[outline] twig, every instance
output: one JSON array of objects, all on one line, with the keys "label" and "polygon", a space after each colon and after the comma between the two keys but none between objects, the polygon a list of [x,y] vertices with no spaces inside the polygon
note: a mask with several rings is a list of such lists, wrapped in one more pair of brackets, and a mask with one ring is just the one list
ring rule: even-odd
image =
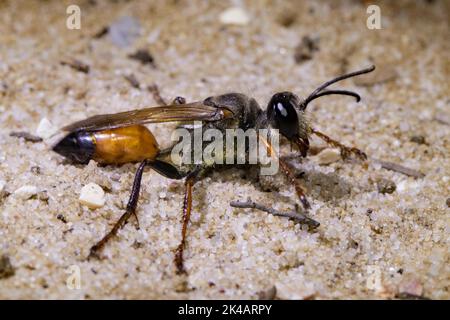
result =
[{"label": "twig", "polygon": [[422,178],[426,175],[421,172],[401,165],[394,163],[391,162],[374,159],[372,160],[380,164],[382,168],[400,173],[404,174],[405,175],[417,178]]},{"label": "twig", "polygon": [[109,31],[109,27],[107,26],[105,26],[96,33],[93,36],[93,38],[97,39],[101,38],[107,34],[108,34]]},{"label": "twig", "polygon": [[81,61],[76,59],[72,59],[71,61],[61,61],[61,65],[65,65],[69,66],[74,69],[80,72],[87,73],[85,74],[89,73],[90,68],[89,65],[86,64]]},{"label": "twig", "polygon": [[258,296],[259,300],[274,300],[276,297],[277,290],[275,285],[273,285],[273,286],[266,290],[265,290],[258,292]]},{"label": "twig", "polygon": [[432,300],[429,298],[421,295],[417,295],[406,292],[400,292],[395,295],[395,298],[405,300]]},{"label": "twig", "polygon": [[24,138],[25,141],[34,142],[40,142],[44,140],[42,138],[31,134],[27,132],[21,131],[17,131],[19,132],[11,132],[10,135],[11,137]]},{"label": "twig", "polygon": [[141,88],[140,87],[140,84],[138,80],[137,79],[134,74],[128,74],[130,75],[125,75],[124,78],[129,82],[131,86],[137,89]]},{"label": "twig", "polygon": [[438,113],[434,118],[434,120],[440,123],[445,125],[450,126],[450,117],[446,114],[442,113]]},{"label": "twig", "polygon": [[140,49],[134,53],[127,56],[131,59],[133,59],[139,61],[140,63],[144,65],[147,64],[151,65],[152,67],[156,67],[155,63],[154,58],[148,50],[144,49]]},{"label": "twig", "polygon": [[317,228],[320,224],[320,223],[300,213],[294,212],[280,212],[272,208],[270,208],[252,201],[249,197],[246,202],[234,201],[230,202],[230,206],[237,208],[248,208],[260,210],[276,216],[280,216],[289,218],[294,220],[300,223],[305,224],[313,228]]},{"label": "twig", "polygon": [[161,95],[158,86],[155,84],[148,86],[148,90],[152,93],[153,97],[157,104],[162,106],[167,105],[167,103]]}]

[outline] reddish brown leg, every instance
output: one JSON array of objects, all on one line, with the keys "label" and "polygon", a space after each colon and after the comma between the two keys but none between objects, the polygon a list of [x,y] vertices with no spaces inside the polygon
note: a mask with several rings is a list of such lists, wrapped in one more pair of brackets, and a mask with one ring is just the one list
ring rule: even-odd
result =
[{"label": "reddish brown leg", "polygon": [[280,159],[279,160],[279,164],[285,176],[286,176],[290,183],[294,185],[297,195],[299,198],[305,210],[309,209],[310,205],[306,197],[305,192],[303,188],[296,179],[296,177],[293,171],[289,166],[287,163]]},{"label": "reddish brown leg", "polygon": [[138,168],[137,172],[136,172],[130,197],[127,206],[126,211],[119,219],[115,224],[111,230],[99,241],[95,245],[91,247],[90,252],[88,258],[94,257],[98,257],[98,253],[112,237],[116,235],[118,231],[123,227],[130,217],[133,214],[137,221],[136,209],[139,197],[140,190],[143,171],[146,165],[147,165],[147,161],[143,161]]},{"label": "reddish brown leg", "polygon": [[186,273],[183,262],[183,253],[185,246],[186,238],[187,226],[189,222],[192,208],[192,188],[195,182],[195,179],[197,172],[195,172],[186,178],[185,185],[185,193],[183,205],[182,229],[181,236],[181,241],[179,245],[176,250],[175,257],[174,261],[177,269],[178,274]]},{"label": "reddish brown leg", "polygon": [[268,150],[269,154],[270,155],[277,158],[281,169],[282,169],[284,175],[286,176],[290,183],[294,185],[297,195],[299,198],[305,210],[309,209],[310,205],[306,197],[305,192],[303,188],[298,182],[293,171],[286,162],[285,162],[277,155],[269,141],[268,141],[264,138],[260,136],[261,141],[265,144]]},{"label": "reddish brown leg", "polygon": [[339,148],[341,153],[342,158],[345,159],[349,157],[352,154],[356,156],[362,160],[367,160],[367,155],[362,151],[354,147],[348,147],[337,141],[331,138],[323,133],[311,128],[311,132],[316,135],[323,140],[328,144],[333,147]]}]

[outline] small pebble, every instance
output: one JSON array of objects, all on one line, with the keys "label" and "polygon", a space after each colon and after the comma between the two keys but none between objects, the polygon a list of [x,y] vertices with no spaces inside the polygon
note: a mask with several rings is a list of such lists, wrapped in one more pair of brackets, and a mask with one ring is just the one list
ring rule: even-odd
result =
[{"label": "small pebble", "polygon": [[49,197],[47,191],[44,190],[37,193],[37,198],[42,201],[48,201],[49,199]]},{"label": "small pebble", "polygon": [[109,37],[112,43],[117,46],[124,48],[130,46],[139,36],[141,27],[139,21],[135,17],[125,16],[118,19],[111,24],[109,28]]},{"label": "small pebble", "polygon": [[161,199],[165,199],[167,195],[166,194],[165,192],[160,192],[159,195],[160,200]]},{"label": "small pebble", "polygon": [[151,54],[147,49],[140,49],[135,52],[136,53],[130,54],[127,56],[131,59],[133,59],[139,61],[140,63],[144,65],[148,64],[154,67],[155,67],[155,63],[154,58]]},{"label": "small pebble", "polygon": [[95,209],[101,207],[105,204],[105,197],[104,199],[105,194],[102,188],[98,185],[94,183],[90,183],[86,185],[81,189],[79,200],[81,204],[85,205],[91,209]]},{"label": "small pebble", "polygon": [[30,199],[30,198],[38,193],[38,189],[36,186],[30,185],[25,185],[21,187],[14,191],[14,196],[20,199],[25,200]]},{"label": "small pebble", "polygon": [[386,179],[381,179],[377,184],[378,192],[384,194],[389,193],[387,194],[392,194],[396,189],[396,185],[393,181]]},{"label": "small pebble", "polygon": [[319,39],[317,38],[313,38],[309,36],[304,36],[301,41],[296,47],[294,53],[294,58],[295,62],[299,64],[307,60],[308,60],[312,59],[313,55],[316,51],[319,51]]},{"label": "small pebble", "polygon": [[1,195],[5,188],[6,184],[6,183],[5,181],[0,179],[0,195]]},{"label": "small pebble", "polygon": [[231,25],[247,25],[250,19],[246,12],[241,8],[237,7],[232,7],[227,9],[221,13],[219,18],[221,22],[221,23]]},{"label": "small pebble", "polygon": [[425,137],[421,135],[414,135],[416,136],[412,136],[410,139],[411,142],[414,142],[418,144],[425,144],[426,142]]},{"label": "small pebble", "polygon": [[398,287],[399,292],[406,293],[411,295],[420,296],[423,294],[423,287],[420,280],[417,278],[410,276],[405,276],[404,278],[399,285],[399,289]]},{"label": "small pebble", "polygon": [[10,261],[9,257],[5,255],[2,255],[0,258],[0,279],[2,279],[10,277],[14,275],[15,274],[15,270]]},{"label": "small pebble", "polygon": [[337,161],[341,158],[339,149],[336,149],[328,148],[323,150],[318,154],[315,157],[320,165],[325,165],[333,163]]},{"label": "small pebble", "polygon": [[450,197],[446,199],[446,203],[447,207],[449,207],[450,209]]},{"label": "small pebble", "polygon": [[37,128],[36,133],[37,136],[43,139],[47,139],[49,138],[57,132],[57,128],[53,126],[53,125],[47,118],[43,118],[40,122]]},{"label": "small pebble", "polygon": [[275,299],[277,291],[276,288],[276,286],[273,286],[266,290],[258,292],[258,296],[259,300],[271,300]]}]

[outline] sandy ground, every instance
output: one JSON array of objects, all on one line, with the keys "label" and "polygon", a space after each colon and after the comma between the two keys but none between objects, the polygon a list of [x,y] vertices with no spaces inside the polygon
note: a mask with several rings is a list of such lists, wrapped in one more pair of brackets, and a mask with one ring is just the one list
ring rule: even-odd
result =
[{"label": "sandy ground", "polygon": [[[261,292],[278,299],[329,298],[390,298],[413,295],[437,299],[450,299],[449,228],[450,198],[449,23],[449,1],[381,1],[382,30],[369,30],[366,26],[368,1],[236,1],[232,2],[180,1],[145,1],[75,1],[81,8],[81,30],[66,29],[66,5],[59,1],[0,1],[0,181],[2,185],[0,203],[0,298],[49,298],[137,298],[259,298]],[[321,98],[308,107],[317,127],[331,136],[365,151],[371,159],[368,163],[339,161],[321,166],[315,157],[300,160],[292,155],[290,163],[300,172],[313,208],[309,214],[322,225],[313,232],[291,221],[252,210],[230,208],[229,201],[251,199],[285,210],[293,209],[297,201],[292,187],[281,181],[269,192],[263,191],[259,183],[244,178],[245,171],[233,169],[211,175],[194,186],[194,204],[185,256],[188,275],[175,275],[173,253],[179,242],[183,182],[168,180],[151,171],[144,174],[142,195],[139,204],[140,230],[131,220],[103,251],[104,260],[85,261],[89,249],[121,215],[126,204],[136,165],[99,167],[94,161],[87,166],[71,165],[49,150],[49,141],[32,143],[9,135],[13,130],[33,133],[44,116],[57,128],[90,115],[133,109],[157,104],[146,87],[156,83],[167,100],[180,95],[191,101],[232,90],[253,95],[264,108],[273,93],[286,89],[305,97],[319,84],[344,72],[360,69],[374,63],[378,72],[363,83],[349,79],[338,86],[357,91],[364,99],[358,104],[348,97]],[[137,37],[122,48],[113,43],[110,34],[98,34],[126,15],[138,21]],[[91,181],[100,185],[106,192],[106,205],[92,211],[77,201],[82,187]],[[245,26],[223,25],[217,17],[231,5],[242,6],[250,18]],[[384,169],[374,159],[388,160],[426,174],[417,178]],[[317,50],[307,51],[303,60],[294,58],[304,35],[316,40]],[[162,146],[170,141],[170,124],[151,126]],[[155,64],[142,64],[128,57],[139,49],[149,49]],[[90,67],[88,74],[60,63],[77,59]],[[378,191],[385,178],[397,187],[391,194]],[[29,198],[15,191],[26,184],[37,188]],[[141,86],[136,89],[123,77],[133,74]],[[81,283],[79,289],[67,285],[79,273]],[[313,140],[313,145],[322,146],[320,140]]]}]

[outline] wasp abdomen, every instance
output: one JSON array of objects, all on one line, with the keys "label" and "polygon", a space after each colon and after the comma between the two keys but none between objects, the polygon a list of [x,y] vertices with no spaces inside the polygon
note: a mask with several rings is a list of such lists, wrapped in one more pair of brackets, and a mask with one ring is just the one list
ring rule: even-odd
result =
[{"label": "wasp abdomen", "polygon": [[135,125],[136,126],[131,126],[92,132],[95,147],[95,151],[92,158],[98,162],[106,164],[121,164],[131,162],[138,162],[146,159],[151,160],[155,159],[159,152],[159,148],[155,138],[151,132],[145,126]]},{"label": "wasp abdomen", "polygon": [[137,162],[145,160],[154,160],[160,152],[159,148],[155,138],[151,132],[144,126],[136,125],[92,132],[83,130],[70,133],[52,148],[56,152],[76,162],[82,163],[86,163],[93,159],[100,163],[107,164],[121,164],[131,162]]}]

